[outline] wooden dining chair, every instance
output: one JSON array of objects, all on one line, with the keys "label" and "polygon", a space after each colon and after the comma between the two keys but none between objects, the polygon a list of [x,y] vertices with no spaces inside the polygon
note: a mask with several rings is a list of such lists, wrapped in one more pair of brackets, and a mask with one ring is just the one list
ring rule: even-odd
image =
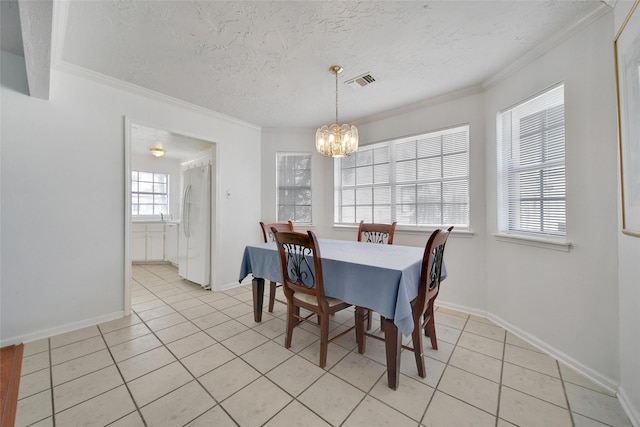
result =
[{"label": "wooden dining chair", "polygon": [[[445,245],[453,225],[445,231],[438,229],[432,233],[425,247],[421,269],[421,274],[418,295],[411,303],[414,326],[412,333],[412,346],[402,345],[403,348],[414,352],[419,377],[426,378],[426,373],[422,343],[422,331],[430,338],[433,349],[438,350],[434,319],[434,303],[439,291]],[[362,332],[364,336],[384,341],[382,337],[365,332]],[[386,320],[382,318],[382,323]]]},{"label": "wooden dining chair", "polygon": [[[272,229],[279,231],[289,231],[294,232],[294,227],[292,221],[289,220],[287,223],[274,223],[266,224],[261,221],[260,224],[263,234],[264,242],[266,243],[271,241],[275,241],[273,234]],[[270,288],[268,308],[268,312],[273,312],[274,306],[276,299],[276,290],[280,285],[273,281],[270,281]],[[279,302],[286,304],[286,301],[276,300]]]},{"label": "wooden dining chair", "polygon": [[[340,337],[356,327],[354,326],[334,336],[329,338],[330,315],[349,307],[349,304],[335,298],[327,297],[324,292],[324,287],[320,249],[315,234],[311,231],[307,231],[307,234],[302,233],[279,231],[272,227],[279,254],[282,276],[283,288],[287,301],[287,314],[285,348],[290,348],[292,339],[293,329],[305,321],[320,328],[320,352],[319,367],[323,369],[326,365],[328,343]],[[312,313],[307,316],[301,315],[300,308],[302,308]],[[312,321],[313,315],[317,316],[317,321]]]},{"label": "wooden dining chair", "polygon": [[445,231],[438,229],[432,233],[427,243],[423,257],[419,290],[418,296],[412,303],[412,315],[414,323],[414,328],[412,334],[412,347],[405,347],[413,350],[419,375],[424,379],[426,375],[422,342],[422,330],[430,339],[433,350],[438,350],[434,317],[434,303],[439,292],[445,246],[450,233],[455,227],[451,226]]},{"label": "wooden dining chair", "polygon": [[[362,220],[359,225],[357,236],[357,242],[364,242],[385,244],[392,244],[396,225],[397,223],[388,224],[366,223]],[[367,330],[370,330],[372,326],[372,314],[371,310],[368,310]]]},{"label": "wooden dining chair", "polygon": [[386,224],[366,223],[362,220],[359,225],[357,237],[357,241],[361,242],[380,243],[392,244],[394,235],[395,228],[397,223],[395,221],[391,224]]}]

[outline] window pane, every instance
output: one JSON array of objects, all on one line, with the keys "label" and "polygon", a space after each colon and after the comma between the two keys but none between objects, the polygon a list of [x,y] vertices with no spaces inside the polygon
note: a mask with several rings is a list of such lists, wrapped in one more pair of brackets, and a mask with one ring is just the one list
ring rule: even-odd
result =
[{"label": "window pane", "polygon": [[356,209],[356,222],[364,221],[367,222],[373,222],[373,216],[372,207],[370,206],[357,206]]},{"label": "window pane", "polygon": [[373,203],[373,194],[372,188],[357,188],[356,191],[356,204],[359,205],[369,205]]},{"label": "window pane", "polygon": [[407,161],[403,161],[396,164],[396,181],[401,182],[416,181],[416,160],[409,160]]},{"label": "window pane", "polygon": [[311,206],[311,190],[309,189],[301,189],[295,191],[295,204],[298,205],[306,205],[307,207]]},{"label": "window pane", "polygon": [[418,160],[418,180],[427,180],[438,179],[442,177],[441,164],[442,159],[440,156],[435,158],[426,158]]},{"label": "window pane", "polygon": [[442,223],[442,217],[441,213],[442,205],[438,203],[433,203],[431,204],[422,204],[418,205],[418,224],[423,225],[438,225]]},{"label": "window pane", "polygon": [[151,204],[140,204],[139,207],[139,214],[142,215],[153,215],[153,205]]},{"label": "window pane", "polygon": [[295,221],[298,222],[310,223],[311,221],[311,206],[296,206],[295,209]]},{"label": "window pane", "polygon": [[382,164],[374,166],[374,175],[373,179],[375,184],[384,184],[389,183],[390,177],[390,170],[388,162],[387,164]]},{"label": "window pane", "polygon": [[391,216],[391,206],[374,206],[374,215],[373,222],[378,223],[392,223]]},{"label": "window pane", "polygon": [[417,158],[427,157],[440,156],[442,152],[441,149],[441,136],[435,137],[427,137],[418,141],[417,152]]},{"label": "window pane", "polygon": [[342,205],[355,205],[355,189],[346,189],[342,191]]},{"label": "window pane", "polygon": [[144,172],[140,171],[138,175],[139,175],[139,181],[150,182],[152,183],[153,181],[153,173],[149,172]]},{"label": "window pane", "polygon": [[373,164],[373,150],[367,149],[362,149],[364,150],[357,151],[356,154],[356,166],[362,166],[369,165]]},{"label": "window pane", "polygon": [[153,183],[151,182],[140,182],[139,185],[139,191],[142,192],[153,193]]},{"label": "window pane", "polygon": [[367,185],[373,183],[373,166],[367,166],[365,167],[361,167],[356,169],[356,185]]},{"label": "window pane", "polygon": [[354,223],[356,222],[355,213],[355,207],[353,206],[349,206],[347,207],[343,207],[341,211],[342,218],[342,222],[347,223]]},{"label": "window pane", "polygon": [[407,141],[409,142],[404,142],[396,144],[396,161],[401,161],[411,159],[416,159],[416,145],[415,141]]},{"label": "window pane", "polygon": [[278,215],[279,221],[283,221],[282,222],[290,220],[294,221],[294,207],[292,206],[282,206],[282,205],[278,207]]},{"label": "window pane", "polygon": [[352,168],[348,169],[343,169],[342,172],[342,185],[345,186],[351,186],[355,185],[355,176],[356,170]]}]

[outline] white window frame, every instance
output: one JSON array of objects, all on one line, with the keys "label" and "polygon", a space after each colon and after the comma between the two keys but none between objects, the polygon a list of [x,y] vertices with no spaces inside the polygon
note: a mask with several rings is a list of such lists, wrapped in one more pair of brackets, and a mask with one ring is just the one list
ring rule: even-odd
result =
[{"label": "white window frame", "polygon": [[[497,141],[498,225],[499,237],[511,237],[515,239],[546,242],[563,246],[568,250],[566,216],[566,146],[564,96],[564,83],[559,83],[497,114]],[[521,121],[535,115],[544,115],[543,124],[539,131],[527,133],[529,140],[526,146],[522,144],[520,126]],[[562,105],[562,119],[553,121],[550,114],[557,113]],[[535,174],[540,176],[539,185],[533,186]],[[539,206],[535,215],[533,207],[537,202]],[[529,154],[520,155],[524,151]]]},{"label": "white window frame", "polygon": [[[397,222],[398,228],[409,230],[426,230],[453,225],[459,230],[469,230],[470,213],[469,202],[469,123],[444,129],[363,146],[354,154],[355,160],[340,158],[334,160],[334,180],[335,184],[334,199],[334,226],[345,226],[358,224],[361,220],[386,223]],[[401,190],[414,187],[416,191],[429,185],[440,186],[439,199],[420,200],[417,195],[412,203],[402,203]],[[421,224],[418,212],[427,206],[436,207],[435,212],[439,212],[440,220]],[[415,162],[415,178],[408,180],[398,180],[402,163],[407,162]],[[454,136],[463,137],[463,148],[449,152],[443,148],[445,138]],[[447,209],[455,205],[465,210],[464,221],[447,221]],[[456,194],[456,201],[445,200],[446,186],[461,183],[467,190]],[[433,141],[440,140],[440,150],[438,154],[419,154],[427,140]],[[416,142],[415,156],[401,158],[399,149],[403,144]],[[430,161],[439,163],[440,170],[438,176],[424,172],[420,167]],[[448,167],[442,166],[457,155],[456,166],[462,166],[457,175],[447,175]],[[414,210],[415,221],[409,222],[403,219],[400,212],[401,206],[407,207],[408,211]],[[359,159],[367,149],[373,151],[372,161],[358,165]],[[358,184],[359,176],[367,176],[363,184]],[[371,190],[371,196],[357,190],[367,191]],[[366,212],[370,207],[371,215]],[[354,189],[353,195],[348,194]]]},{"label": "white window frame", "polygon": [[[282,222],[291,221],[298,224],[312,224],[313,217],[312,188],[312,163],[313,157],[311,152],[276,152],[276,222]],[[308,185],[303,185],[289,182],[287,183],[282,182],[283,170],[282,172],[280,159],[284,157],[299,157],[304,156],[308,158],[308,171],[309,181]],[[302,204],[300,205],[296,203],[295,194],[293,204],[285,204],[280,197],[281,191],[291,191],[295,192],[307,190],[309,193],[309,205]],[[293,207],[294,214],[294,218],[282,218],[280,213],[281,209],[284,205]],[[303,208],[308,209],[308,221],[302,220],[297,213],[298,208]]]},{"label": "white window frame", "polygon": [[[132,203],[131,214],[133,218],[159,218],[168,217],[170,210],[170,174],[168,173],[151,171],[135,170],[131,170],[131,205]],[[140,214],[138,209],[138,213],[133,211],[135,205],[140,205],[139,200],[140,195],[152,196],[153,202],[151,203],[145,203],[143,204],[152,206],[153,214]],[[139,185],[140,181],[139,176],[140,173],[147,173],[153,175],[152,181],[142,181],[147,183],[151,183],[154,188],[151,192],[138,191],[134,191],[134,187],[137,183],[139,191]],[[156,175],[160,175],[165,177],[165,183],[159,182],[156,183],[165,185],[165,192],[155,191]],[[166,196],[166,203],[155,203],[156,196]],[[138,196],[138,203],[134,203],[134,198]],[[134,174],[138,173],[138,178],[134,180]],[[160,213],[161,209],[164,205],[164,212]],[[160,209],[156,209],[158,206]]]}]

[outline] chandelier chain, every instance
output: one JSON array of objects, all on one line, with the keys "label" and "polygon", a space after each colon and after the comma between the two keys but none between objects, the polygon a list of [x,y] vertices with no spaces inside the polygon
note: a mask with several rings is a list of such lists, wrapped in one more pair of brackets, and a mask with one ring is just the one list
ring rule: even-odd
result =
[{"label": "chandelier chain", "polygon": [[338,124],[339,124],[338,117],[338,74],[336,71],[335,75],[336,97],[336,119],[335,123]]}]

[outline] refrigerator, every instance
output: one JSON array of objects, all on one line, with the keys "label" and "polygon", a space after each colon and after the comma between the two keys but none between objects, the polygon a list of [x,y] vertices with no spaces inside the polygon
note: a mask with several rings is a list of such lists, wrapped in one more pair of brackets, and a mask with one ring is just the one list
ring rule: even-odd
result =
[{"label": "refrigerator", "polygon": [[182,218],[180,226],[178,267],[180,276],[188,280],[199,284],[206,289],[210,289],[211,231],[211,166],[207,164],[183,170]]}]

